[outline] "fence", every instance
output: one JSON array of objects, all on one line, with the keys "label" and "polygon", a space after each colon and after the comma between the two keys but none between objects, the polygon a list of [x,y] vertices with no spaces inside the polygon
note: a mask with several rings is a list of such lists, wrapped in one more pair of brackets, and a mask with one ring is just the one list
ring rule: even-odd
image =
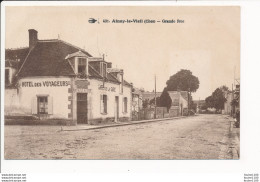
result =
[{"label": "fence", "polygon": [[[143,109],[138,112],[132,112],[132,120],[136,121],[137,120],[145,120],[154,119],[155,117],[155,108],[145,108],[147,109]],[[159,118],[166,118],[171,117],[169,113],[168,111],[167,113],[167,108],[165,107],[157,107],[156,110],[156,116],[157,120]]]}]

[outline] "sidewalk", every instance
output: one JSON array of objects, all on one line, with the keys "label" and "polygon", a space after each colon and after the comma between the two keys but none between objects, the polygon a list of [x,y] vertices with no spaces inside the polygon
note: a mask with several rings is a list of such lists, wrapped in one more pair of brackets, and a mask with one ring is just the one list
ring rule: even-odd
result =
[{"label": "sidewalk", "polygon": [[104,125],[93,125],[83,124],[79,124],[76,126],[63,126],[61,130],[62,131],[71,131],[88,130],[92,130],[105,128],[114,127],[124,126],[131,125],[141,124],[148,123],[157,122],[166,120],[170,120],[184,118],[189,117],[187,116],[179,116],[181,117],[164,118],[148,120],[135,121],[125,122],[120,122]]},{"label": "sidewalk", "polygon": [[229,147],[232,151],[232,155],[233,159],[239,159],[240,157],[240,128],[236,128],[235,126],[235,122],[234,118],[233,118],[229,116],[226,118],[229,119],[230,123],[230,138]]}]

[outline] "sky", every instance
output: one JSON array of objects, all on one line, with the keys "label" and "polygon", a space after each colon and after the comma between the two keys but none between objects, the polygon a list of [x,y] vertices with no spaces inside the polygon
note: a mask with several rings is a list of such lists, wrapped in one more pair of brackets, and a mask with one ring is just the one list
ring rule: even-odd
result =
[{"label": "sky", "polygon": [[[182,6],[174,7],[148,7],[101,7],[76,6],[66,7],[29,7],[24,6],[22,7],[6,7],[5,27],[6,39],[6,48],[15,48],[28,46],[29,42],[28,37],[28,29],[37,29],[39,40],[46,39],[55,39],[59,38],[72,44],[84,49],[95,57],[99,57],[105,54],[106,61],[112,62],[113,67],[124,69],[124,76],[127,81],[133,83],[135,87],[142,88],[148,91],[154,90],[154,80],[155,74],[157,79],[157,91],[162,91],[169,77],[182,69],[188,69],[199,79],[200,83],[199,89],[193,95],[194,99],[204,99],[208,96],[217,88],[223,85],[227,86],[231,89],[234,78],[240,78],[240,8],[235,6],[223,7],[186,7]],[[131,23],[111,23],[112,19],[147,19],[159,21],[166,20],[184,20],[184,23],[141,23],[137,24]],[[99,23],[90,24],[88,21],[90,17],[97,19]],[[102,23],[103,19],[109,19],[110,23]]]}]

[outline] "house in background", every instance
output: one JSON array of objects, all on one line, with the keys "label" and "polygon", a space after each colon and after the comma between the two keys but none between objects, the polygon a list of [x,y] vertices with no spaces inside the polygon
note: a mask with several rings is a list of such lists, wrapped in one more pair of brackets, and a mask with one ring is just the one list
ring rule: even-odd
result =
[{"label": "house in background", "polygon": [[[151,108],[152,106],[154,109],[154,104],[150,104],[151,99],[152,100],[154,100],[155,96],[155,92],[154,91],[150,92],[148,91],[145,91],[141,92],[142,96],[142,100],[144,105],[147,105],[147,108]],[[156,92],[156,98],[159,98],[161,96],[162,92]]]},{"label": "house in background", "polygon": [[193,102],[196,106],[196,112],[199,113],[201,109],[202,111],[204,107],[205,109],[205,104],[206,104],[205,100],[193,100]]},{"label": "house in background", "polygon": [[171,98],[172,102],[171,106],[169,110],[169,116],[172,117],[179,116],[188,115],[188,92],[186,91],[168,91],[169,95]]},{"label": "house in background", "polygon": [[226,91],[224,97],[225,95],[226,101],[224,104],[224,110],[223,108],[222,114],[232,115],[233,110],[232,107],[233,94],[232,91]]},{"label": "house in background", "polygon": [[75,125],[79,123],[93,124],[101,122],[114,121],[126,121],[131,120],[132,92],[132,85],[124,80],[124,74],[123,70],[113,70],[111,62],[107,62],[102,58],[95,58],[83,49],[80,48],[61,40],[56,39],[46,40],[38,40],[38,32],[33,29],[29,29],[29,47],[17,49],[7,49],[5,54],[6,58],[5,64],[5,115],[13,116],[17,115],[30,116],[43,120],[54,119],[61,119],[66,120],[68,124]]}]

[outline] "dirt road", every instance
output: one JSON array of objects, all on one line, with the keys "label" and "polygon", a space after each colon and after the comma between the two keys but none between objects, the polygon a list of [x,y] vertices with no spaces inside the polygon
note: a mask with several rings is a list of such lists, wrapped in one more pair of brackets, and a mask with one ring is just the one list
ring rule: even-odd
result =
[{"label": "dirt road", "polygon": [[143,124],[109,128],[95,130],[71,131],[60,131],[60,126],[5,126],[5,159],[232,159],[232,149],[230,149],[230,120],[221,115],[200,115],[193,117]]}]

